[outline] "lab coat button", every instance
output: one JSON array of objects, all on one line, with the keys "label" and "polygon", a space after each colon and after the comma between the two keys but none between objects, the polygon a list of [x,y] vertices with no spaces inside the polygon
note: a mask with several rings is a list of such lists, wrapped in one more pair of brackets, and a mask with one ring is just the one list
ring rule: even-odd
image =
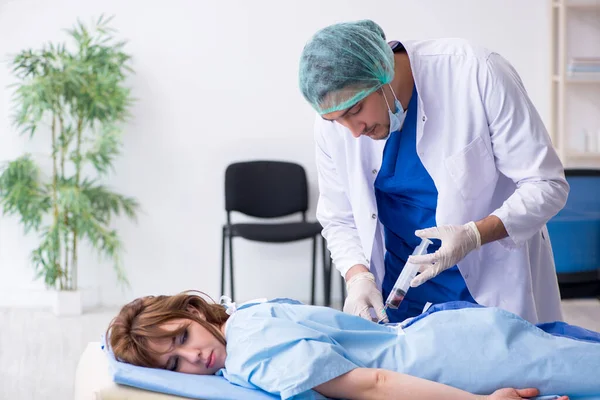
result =
[{"label": "lab coat button", "polygon": [[377,169],[373,169],[372,172],[373,174],[377,174],[378,170],[377,172]]},{"label": "lab coat button", "polygon": [[378,218],[377,217],[376,214],[372,214],[371,218],[374,219]]},{"label": "lab coat button", "polygon": [[426,121],[426,117],[424,115],[422,118],[423,123],[424,122]]}]

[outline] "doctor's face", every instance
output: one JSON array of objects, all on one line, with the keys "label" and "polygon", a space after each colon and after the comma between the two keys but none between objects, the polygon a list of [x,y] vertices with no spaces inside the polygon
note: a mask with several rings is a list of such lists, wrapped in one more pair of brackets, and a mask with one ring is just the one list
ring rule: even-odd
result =
[{"label": "doctor's face", "polygon": [[387,138],[390,127],[388,107],[380,90],[371,94],[348,109],[334,112],[322,115],[323,119],[339,123],[350,130],[353,136],[357,138],[364,135],[374,140],[379,140]]}]

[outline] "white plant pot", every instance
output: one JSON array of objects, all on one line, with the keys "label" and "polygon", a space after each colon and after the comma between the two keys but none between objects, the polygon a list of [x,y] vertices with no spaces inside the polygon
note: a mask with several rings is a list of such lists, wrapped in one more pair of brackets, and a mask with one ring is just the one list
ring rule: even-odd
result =
[{"label": "white plant pot", "polygon": [[55,315],[60,316],[68,316],[81,315],[83,310],[82,303],[82,295],[80,290],[76,290],[74,291],[55,291],[54,294],[55,294],[53,308]]}]

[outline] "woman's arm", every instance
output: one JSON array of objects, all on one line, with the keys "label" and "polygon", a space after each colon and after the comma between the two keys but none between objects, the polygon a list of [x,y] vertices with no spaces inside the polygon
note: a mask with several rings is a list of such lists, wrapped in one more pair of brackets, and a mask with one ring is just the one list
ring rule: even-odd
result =
[{"label": "woman's arm", "polygon": [[477,400],[485,398],[485,396],[477,396],[449,386],[419,378],[387,370],[363,368],[358,368],[314,388],[318,393],[331,398],[343,398],[351,400],[387,400],[396,398],[406,400],[416,399],[423,400],[437,400],[441,399],[450,400]]},{"label": "woman's arm", "polygon": [[[384,400],[395,399],[410,400],[414,399],[425,400],[433,399],[458,400],[479,400],[483,399],[496,400],[517,400],[537,396],[539,391],[531,388],[519,390],[513,389],[500,389],[489,396],[472,394],[446,385],[400,373],[379,369],[358,368],[314,388],[318,393],[331,398],[343,398],[351,400]],[[568,400],[567,396],[562,396],[557,400]]]}]

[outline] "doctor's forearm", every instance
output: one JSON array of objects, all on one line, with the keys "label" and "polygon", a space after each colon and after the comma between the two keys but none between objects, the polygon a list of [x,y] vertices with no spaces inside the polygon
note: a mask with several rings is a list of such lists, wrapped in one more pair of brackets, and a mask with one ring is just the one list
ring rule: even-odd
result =
[{"label": "doctor's forearm", "polygon": [[488,243],[498,240],[502,239],[508,236],[508,233],[501,219],[494,215],[491,215],[475,223],[476,226],[479,231],[481,238],[481,245]]},{"label": "doctor's forearm", "polygon": [[530,239],[534,235],[542,230],[545,224],[563,208],[568,197],[569,187],[567,183],[561,179],[523,183],[493,214],[503,221],[510,232],[510,239],[515,245],[519,245]]}]

